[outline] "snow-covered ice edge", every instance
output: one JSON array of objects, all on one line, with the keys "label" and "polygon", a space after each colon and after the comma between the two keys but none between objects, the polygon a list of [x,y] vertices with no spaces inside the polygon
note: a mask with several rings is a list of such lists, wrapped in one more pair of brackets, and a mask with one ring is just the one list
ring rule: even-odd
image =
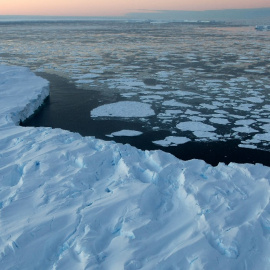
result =
[{"label": "snow-covered ice edge", "polygon": [[19,121],[30,115],[43,101],[48,94],[49,88],[48,82],[32,74],[28,69],[16,67],[0,66],[0,229],[0,269],[7,269],[156,269],[269,269],[270,233],[270,191],[269,186],[270,168],[259,164],[223,164],[213,167],[200,160],[182,161],[162,151],[142,151],[130,146],[103,141],[58,129],[25,127],[18,126]]}]

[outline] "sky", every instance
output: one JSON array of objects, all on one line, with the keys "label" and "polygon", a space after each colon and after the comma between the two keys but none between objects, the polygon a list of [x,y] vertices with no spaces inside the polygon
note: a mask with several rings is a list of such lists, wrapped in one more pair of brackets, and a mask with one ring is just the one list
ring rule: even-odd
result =
[{"label": "sky", "polygon": [[129,13],[138,12],[146,12],[160,10],[187,10],[191,11],[229,9],[240,9],[255,8],[270,7],[270,0],[192,0],[45,0],[0,0],[0,15],[22,15],[71,16],[121,16]]}]

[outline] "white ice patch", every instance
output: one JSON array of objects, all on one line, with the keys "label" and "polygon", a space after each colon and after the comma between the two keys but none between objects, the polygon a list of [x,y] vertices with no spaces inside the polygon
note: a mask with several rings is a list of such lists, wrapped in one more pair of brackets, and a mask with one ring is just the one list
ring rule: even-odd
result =
[{"label": "white ice patch", "polygon": [[269,133],[265,133],[253,135],[255,136],[253,137],[255,140],[264,141],[270,142],[270,131]]},{"label": "white ice patch", "polygon": [[80,80],[87,80],[99,77],[100,75],[89,73],[88,74],[84,74],[79,76],[74,76],[73,79]]},{"label": "white ice patch", "polygon": [[225,125],[229,124],[229,121],[227,119],[221,118],[210,118],[209,121],[216,124]]},{"label": "white ice patch", "polygon": [[188,109],[185,111],[185,114],[190,115],[196,115],[200,114],[200,112]]},{"label": "white ice patch", "polygon": [[138,136],[142,134],[143,133],[138,131],[132,130],[121,130],[121,131],[110,133],[112,134],[106,136],[110,137],[119,136],[126,136],[130,137],[134,136]]},{"label": "white ice patch", "polygon": [[237,120],[235,123],[235,125],[243,125],[248,126],[254,123],[255,123],[255,121],[251,119],[248,119],[244,120]]},{"label": "white ice patch", "polygon": [[195,116],[188,116],[189,119],[193,121],[196,121],[201,122],[206,120],[206,118],[205,117]]},{"label": "white ice patch", "polygon": [[167,137],[163,140],[161,140],[153,141],[154,144],[160,145],[164,147],[172,146],[176,146],[182,144],[183,144],[190,141],[191,140],[185,137],[169,136]]},{"label": "white ice patch", "polygon": [[238,146],[242,148],[255,149],[257,149],[257,146],[256,145],[248,144],[247,144],[243,142],[244,143],[239,144]]},{"label": "white ice patch", "polygon": [[240,133],[253,133],[258,132],[258,131],[248,126],[239,126],[241,127],[236,127],[231,129],[233,130]]},{"label": "white ice patch", "polygon": [[266,131],[266,132],[270,133],[270,122],[269,124],[265,124],[260,127]]},{"label": "white ice patch", "polygon": [[254,105],[251,104],[241,104],[233,109],[237,110],[246,111],[250,111],[252,106]]},{"label": "white ice patch", "polygon": [[206,138],[210,140],[216,140],[218,139],[218,135],[217,134],[213,132],[203,131],[194,131],[193,134],[198,138]]},{"label": "white ice patch", "polygon": [[203,132],[209,131],[207,132],[215,131],[216,129],[216,128],[210,125],[200,122],[186,121],[188,122],[184,122],[177,124],[177,128],[183,131],[205,131]]},{"label": "white ice patch", "polygon": [[247,98],[243,98],[243,100],[249,101],[253,103],[262,103],[264,100],[262,98],[258,97],[249,97]]},{"label": "white ice patch", "polygon": [[144,89],[146,88],[145,84],[141,81],[135,78],[118,78],[114,79],[106,80],[107,83],[109,83],[109,88],[116,88],[120,90],[129,90]]},{"label": "white ice patch", "polygon": [[168,100],[163,102],[162,105],[166,106],[179,107],[191,107],[190,105],[182,103],[183,102],[179,102],[174,99],[170,100]]},{"label": "white ice patch", "polygon": [[217,106],[216,106],[209,104],[202,103],[201,105],[200,103],[200,107],[205,108],[211,110],[217,109]]},{"label": "white ice patch", "polygon": [[160,100],[164,99],[164,97],[157,95],[147,95],[143,96],[140,96],[140,99],[146,101]]},{"label": "white ice patch", "polygon": [[92,118],[99,117],[120,117],[124,118],[135,117],[139,118],[142,117],[146,117],[150,116],[155,115],[155,113],[153,109],[152,109],[150,105],[144,103],[132,101],[121,101],[115,103],[107,104],[103,105],[92,110],[90,114]]},{"label": "white ice patch", "polygon": [[165,113],[167,115],[174,115],[181,114],[184,112],[181,110],[166,110]]}]

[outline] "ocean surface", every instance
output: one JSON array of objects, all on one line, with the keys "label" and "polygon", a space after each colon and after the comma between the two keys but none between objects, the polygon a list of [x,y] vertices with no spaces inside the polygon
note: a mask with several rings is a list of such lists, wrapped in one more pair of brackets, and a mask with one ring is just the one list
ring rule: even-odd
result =
[{"label": "ocean surface", "polygon": [[[50,21],[0,22],[0,63],[26,66],[39,75],[49,80],[51,84],[51,95],[42,108],[22,125],[47,126],[66,129],[88,136],[130,144],[142,149],[161,149],[183,159],[201,158],[215,166],[218,162],[261,163],[270,166],[270,105],[269,100],[270,32],[256,32],[253,27],[234,27],[226,25],[170,23],[162,23],[143,21]],[[149,117],[127,117],[124,113],[121,118],[110,113],[100,116],[93,116],[93,110],[103,105],[110,105],[122,101],[135,101],[141,104],[148,104],[155,113]],[[116,132],[130,130],[130,136],[119,136]],[[132,135],[140,132],[138,136]]]}]

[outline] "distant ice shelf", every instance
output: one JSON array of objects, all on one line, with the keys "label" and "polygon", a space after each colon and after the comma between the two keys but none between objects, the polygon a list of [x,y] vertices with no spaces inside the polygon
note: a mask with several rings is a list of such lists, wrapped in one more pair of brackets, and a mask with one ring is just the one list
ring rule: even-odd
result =
[{"label": "distant ice shelf", "polygon": [[[136,269],[150,270],[155,269],[228,269],[232,270],[245,269],[269,269],[270,235],[270,187],[270,168],[259,164],[223,164],[213,167],[200,160],[182,161],[169,154],[159,151],[141,151],[131,146],[108,142],[58,129],[25,127],[18,126],[19,121],[33,113],[49,93],[49,83],[41,78],[37,77],[27,69],[1,65],[0,70],[0,204],[1,211],[0,226],[0,269],[104,269],[108,270],[121,269],[131,270]],[[199,123],[197,130],[191,129],[189,122],[177,127],[196,132],[212,132],[213,128]],[[168,137],[164,140],[171,144],[185,142],[185,138]],[[151,112],[148,106],[146,112]]]}]

